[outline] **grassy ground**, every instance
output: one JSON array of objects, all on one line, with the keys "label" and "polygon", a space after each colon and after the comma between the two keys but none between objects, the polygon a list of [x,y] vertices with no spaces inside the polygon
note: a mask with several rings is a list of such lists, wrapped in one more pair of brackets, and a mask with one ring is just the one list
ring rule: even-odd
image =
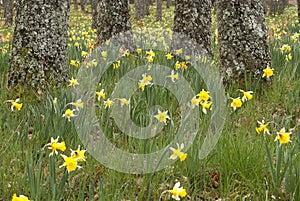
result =
[{"label": "grassy ground", "polygon": [[[272,83],[262,85],[258,88],[255,81],[247,79],[244,91],[253,91],[253,99],[246,102],[235,111],[230,107],[231,99],[243,95],[238,90],[240,86],[232,86],[226,89],[227,103],[227,114],[222,134],[217,145],[207,158],[200,160],[198,156],[198,150],[203,140],[203,133],[207,131],[212,112],[208,110],[206,116],[199,107],[201,124],[197,137],[190,149],[184,151],[188,154],[186,160],[176,162],[167,168],[154,173],[144,174],[131,174],[121,173],[101,165],[86,151],[86,162],[80,162],[81,168],[66,174],[65,167],[58,167],[64,163],[60,155],[49,157],[50,150],[44,147],[53,138],[60,136],[59,141],[65,141],[67,148],[63,153],[70,156],[70,148],[74,150],[80,145],[84,148],[76,132],[76,117],[72,117],[70,122],[62,116],[67,108],[75,108],[66,104],[75,101],[68,87],[47,92],[46,99],[38,93],[24,94],[15,93],[6,90],[9,53],[11,46],[11,28],[1,27],[0,34],[0,66],[1,84],[0,101],[0,132],[1,136],[0,147],[1,158],[0,165],[0,200],[10,200],[14,193],[26,195],[32,200],[164,200],[172,200],[171,195],[164,191],[172,189],[177,180],[186,189],[187,195],[183,200],[272,200],[277,198],[281,200],[300,200],[300,185],[299,181],[300,167],[299,153],[300,147],[300,71],[299,66],[300,56],[299,45],[300,37],[295,37],[295,33],[299,33],[299,27],[296,20],[296,8],[287,10],[284,16],[267,17],[273,71]],[[148,86],[144,90],[138,89],[130,99],[131,119],[138,125],[146,126],[157,112],[157,107],[153,114],[149,110],[159,104],[162,111],[167,110],[171,120],[167,120],[167,125],[157,122],[163,129],[157,136],[147,140],[141,140],[126,136],[116,125],[115,121],[108,117],[109,111],[118,104],[117,99],[111,109],[105,109],[103,100],[98,101],[96,97],[94,102],[101,127],[105,130],[106,136],[119,148],[137,153],[148,153],[167,146],[174,138],[180,122],[181,114],[173,93],[161,86]],[[85,60],[82,56],[82,51],[88,51],[95,39],[95,33],[90,27],[92,17],[72,10],[70,18],[69,43],[69,62],[76,59],[81,65]],[[113,98],[114,83],[118,81],[135,66],[148,64],[145,49],[141,54],[133,53],[120,59],[120,68],[114,69],[112,64],[100,81],[102,86],[97,87],[97,92],[104,88],[107,98]],[[164,17],[162,22],[155,22],[154,6],[152,14],[142,21],[133,20],[133,27],[152,27],[167,31],[172,28],[172,9],[168,10],[164,9]],[[187,70],[178,70],[181,76],[185,78],[197,93],[203,89],[208,89],[200,76],[196,74],[190,64]],[[182,59],[176,56],[171,60],[166,59],[166,51],[156,51],[154,63],[165,65],[173,69],[175,62]],[[278,141],[274,142],[276,135],[284,127],[291,132],[291,142],[281,145]],[[267,121],[270,134],[256,134],[257,121]],[[11,111],[11,103],[5,101],[18,99],[23,103],[22,109]],[[70,77],[76,78],[78,67],[69,64]],[[291,47],[290,51],[283,52],[279,49],[285,44]],[[100,55],[97,62],[107,62]],[[290,61],[285,57],[289,54],[293,55]],[[168,150],[166,158],[173,153]],[[56,96],[57,104],[52,103]]]}]

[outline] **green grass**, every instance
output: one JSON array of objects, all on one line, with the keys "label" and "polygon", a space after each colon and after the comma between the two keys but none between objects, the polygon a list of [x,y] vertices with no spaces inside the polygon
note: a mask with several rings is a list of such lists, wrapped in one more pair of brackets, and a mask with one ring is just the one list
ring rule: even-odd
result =
[{"label": "green grass", "polygon": [[[59,190],[63,200],[160,200],[172,200],[168,194],[163,191],[172,189],[177,180],[187,191],[187,197],[182,200],[212,200],[219,198],[226,200],[241,200],[247,197],[248,200],[271,200],[277,191],[282,200],[300,200],[299,178],[300,168],[299,152],[300,148],[300,131],[299,127],[300,113],[300,73],[299,66],[300,56],[299,45],[300,38],[294,42],[289,37],[299,31],[295,16],[297,10],[293,8],[288,10],[285,16],[267,17],[273,72],[272,83],[258,85],[248,77],[245,90],[254,90],[254,98],[235,111],[230,108],[230,98],[227,103],[227,114],[222,134],[216,146],[206,159],[198,160],[199,149],[204,139],[204,134],[208,129],[212,111],[205,116],[199,108],[200,127],[195,141],[187,152],[187,159],[182,162],[178,161],[167,168],[154,173],[142,174],[125,174],[108,168],[101,164],[87,152],[87,161],[80,164],[83,168],[70,173],[62,189],[58,186],[65,172],[65,168],[58,168],[64,162],[60,155],[55,156],[53,162],[48,156],[51,151],[43,147],[54,137],[60,136],[67,146],[66,155],[70,154],[70,149],[76,149],[81,143],[76,130],[76,116],[69,121],[62,116],[66,109],[71,107],[66,104],[75,101],[70,88],[50,90],[46,94],[30,93],[19,94],[7,90],[7,77],[10,46],[5,54],[0,52],[0,73],[1,77],[0,106],[0,131],[1,135],[0,148],[1,157],[0,166],[0,200],[10,200],[14,193],[26,195],[32,200],[59,200]],[[174,138],[180,123],[180,109],[173,92],[161,86],[147,86],[143,92],[140,88],[135,91],[130,99],[130,117],[136,125],[144,126],[149,124],[159,108],[163,111],[168,110],[168,114],[171,118],[158,135],[150,139],[143,140],[128,136],[117,127],[117,122],[109,116],[109,109],[104,108],[103,100],[94,100],[98,122],[105,131],[106,137],[118,148],[136,153],[150,153],[167,146]],[[69,43],[69,60],[77,60],[83,63],[81,51],[86,51],[95,38],[95,33],[90,29],[91,17],[72,10],[70,18]],[[108,98],[112,97],[116,83],[137,66],[148,64],[145,59],[146,49],[141,54],[133,53],[128,57],[121,57],[121,66],[117,69],[109,68],[100,79],[101,86],[97,87],[97,92],[104,88]],[[292,130],[291,143],[282,146],[281,162],[278,168],[282,173],[287,166],[284,181],[275,184],[270,163],[274,165],[279,164],[278,147],[274,141],[276,134],[283,127]],[[158,28],[172,28],[173,8],[164,11],[164,21],[155,22],[155,7],[151,7],[151,15],[142,21],[132,20],[134,28],[140,26]],[[188,69],[179,71],[196,93],[207,87],[199,74],[198,75],[190,64]],[[178,57],[169,60],[165,59],[166,50],[155,51],[155,63],[170,67],[170,72],[177,60],[183,60]],[[264,134],[258,135],[255,131],[257,120],[270,122],[268,127],[272,136]],[[13,30],[4,26],[0,31],[0,48],[12,42],[6,36]],[[20,111],[12,112],[6,100],[14,100],[20,96],[23,107]],[[287,61],[279,49],[284,44],[291,45],[293,60]],[[226,97],[241,97],[238,86],[231,86],[226,89]],[[69,65],[70,77],[76,76],[79,69]],[[98,56],[96,61],[103,64],[107,62]],[[52,106],[54,97],[58,100],[56,107]],[[270,153],[269,158],[265,147],[268,146]],[[287,33],[278,37],[283,29]],[[171,151],[167,151],[166,157],[171,156]],[[74,47],[75,42],[79,42],[79,47]],[[152,33],[157,36],[161,33]]]}]

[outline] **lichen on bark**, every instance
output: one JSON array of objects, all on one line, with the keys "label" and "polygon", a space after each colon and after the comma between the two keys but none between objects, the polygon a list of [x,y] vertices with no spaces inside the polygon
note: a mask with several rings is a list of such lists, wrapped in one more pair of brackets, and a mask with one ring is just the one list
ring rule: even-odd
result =
[{"label": "lichen on bark", "polygon": [[267,34],[264,15],[263,1],[259,0],[225,0],[227,1],[217,0],[217,7],[218,29],[218,40],[220,59],[220,65],[222,73],[224,77],[224,83],[230,83],[239,80],[244,73],[252,73],[252,75],[256,76],[260,75],[263,69],[271,65],[270,55],[268,45]]},{"label": "lichen on bark", "polygon": [[68,0],[60,0],[62,1],[50,0],[46,1],[42,0],[17,0],[17,10],[12,45],[12,51],[10,60],[9,75],[9,79],[8,83],[10,88],[13,88],[17,86],[39,88],[43,89],[48,86],[59,85],[66,80],[68,70],[67,67],[67,50],[68,28],[67,24],[68,18],[69,4]]}]

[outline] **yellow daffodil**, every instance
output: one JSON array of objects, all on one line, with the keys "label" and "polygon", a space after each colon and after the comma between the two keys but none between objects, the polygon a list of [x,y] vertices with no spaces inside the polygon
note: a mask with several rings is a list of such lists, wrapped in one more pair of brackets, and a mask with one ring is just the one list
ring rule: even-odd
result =
[{"label": "yellow daffodil", "polygon": [[6,101],[11,103],[11,109],[13,112],[15,107],[18,111],[20,111],[23,105],[23,103],[19,103],[20,101],[20,99],[18,98],[15,100],[10,100]]},{"label": "yellow daffodil", "polygon": [[291,51],[291,47],[289,45],[285,44],[280,48],[280,51],[283,53],[287,53]]},{"label": "yellow daffodil", "polygon": [[154,61],[154,57],[152,56],[148,56],[147,55],[146,60],[151,63]]},{"label": "yellow daffodil", "polygon": [[204,114],[207,114],[207,109],[210,109],[211,111],[212,107],[212,102],[208,101],[201,101],[200,104],[202,106],[202,110]]},{"label": "yellow daffodil", "polygon": [[291,142],[290,137],[291,132],[287,132],[286,133],[285,128],[283,128],[278,132],[277,133],[277,137],[276,135],[275,141],[279,140],[280,144],[285,144]]},{"label": "yellow daffodil", "polygon": [[101,55],[104,60],[106,60],[107,54],[107,53],[108,52],[105,51],[101,52]]},{"label": "yellow daffodil", "polygon": [[191,101],[191,103],[193,107],[198,106],[199,106],[199,105],[201,101],[198,99],[200,98],[198,98],[195,96],[194,96]]},{"label": "yellow daffodil", "polygon": [[184,146],[183,142],[180,146],[178,145],[180,144],[176,143],[177,145],[177,149],[176,149],[172,147],[170,147],[170,149],[173,153],[170,157],[169,159],[176,160],[178,158],[179,158],[181,162],[185,160],[187,156],[187,153],[182,152],[183,148],[184,150]]},{"label": "yellow daffodil", "polygon": [[169,53],[166,55],[166,56],[168,60],[171,60],[173,57],[173,55]]},{"label": "yellow daffodil", "polygon": [[155,51],[154,53],[151,49],[150,51],[146,51],[146,55],[149,57],[155,57]]},{"label": "yellow daffodil", "polygon": [[53,105],[55,108],[57,104],[57,100],[56,96],[53,100]]},{"label": "yellow daffodil", "polygon": [[242,106],[242,102],[240,98],[240,97],[236,98],[230,98],[232,99],[231,106],[235,111],[236,109],[241,107]]},{"label": "yellow daffodil", "polygon": [[124,54],[124,56],[129,57],[130,55],[130,53],[127,49]]},{"label": "yellow daffodil", "polygon": [[88,56],[88,52],[84,51],[82,51],[81,54],[82,57],[84,57]]},{"label": "yellow daffodil", "polygon": [[265,123],[265,121],[264,120],[260,121],[262,122],[258,121],[259,127],[256,127],[256,132],[259,134],[262,132],[269,134],[270,134],[269,129],[266,127],[270,124],[269,123]]},{"label": "yellow daffodil", "polygon": [[142,53],[142,49],[138,49],[136,50],[138,54],[141,54]]},{"label": "yellow daffodil", "polygon": [[74,115],[74,110],[69,109],[68,108],[62,116],[63,117],[68,119],[69,122],[71,118],[77,115]]},{"label": "yellow daffodil", "polygon": [[75,87],[75,86],[80,84],[78,82],[77,79],[74,79],[73,76],[69,81],[69,85],[67,86]]},{"label": "yellow daffodil", "polygon": [[286,55],[286,60],[288,61],[292,60],[292,55],[289,53],[290,54]]},{"label": "yellow daffodil", "polygon": [[175,82],[175,80],[178,80],[179,76],[178,71],[176,74],[174,70],[172,70],[171,75],[170,75],[166,77],[171,78],[172,82]]},{"label": "yellow daffodil", "polygon": [[79,108],[83,108],[84,106],[84,104],[81,99],[79,99],[75,102],[72,102],[67,104],[66,106],[69,105],[75,106],[77,111],[79,111]]},{"label": "yellow daffodil", "polygon": [[113,69],[118,69],[120,67],[121,61],[119,59],[117,62],[113,63]]},{"label": "yellow daffodil", "polygon": [[274,72],[273,74],[274,69],[269,67],[266,68],[262,71],[264,72],[262,77],[265,78],[263,77],[270,78],[272,75],[273,77]]},{"label": "yellow daffodil", "polygon": [[181,62],[181,65],[182,69],[186,70],[188,68],[188,64],[187,66],[188,62]]},{"label": "yellow daffodil", "polygon": [[117,99],[121,104],[121,106],[126,105],[127,107],[130,103],[130,101],[124,98],[117,98]]},{"label": "yellow daffodil", "polygon": [[12,199],[12,201],[31,201],[28,199],[29,198],[23,195],[18,196],[15,194],[13,194]]},{"label": "yellow daffodil", "polygon": [[110,108],[111,106],[114,102],[108,98],[106,101],[104,101],[105,108]]},{"label": "yellow daffodil", "polygon": [[143,89],[141,90],[144,91],[145,87],[145,86],[153,84],[152,83],[152,77],[151,75],[143,74],[142,77],[143,77],[141,81],[140,79],[138,83],[139,88]]},{"label": "yellow daffodil", "polygon": [[75,47],[79,47],[79,43],[77,42],[75,42],[74,45]]},{"label": "yellow daffodil", "polygon": [[171,118],[167,115],[168,111],[161,112],[158,108],[158,114],[154,116],[158,121],[165,124],[166,125],[167,124],[167,120]]},{"label": "yellow daffodil", "polygon": [[202,91],[201,91],[197,94],[197,98],[198,97],[200,101],[208,101],[210,97],[209,92],[204,90],[203,88]]},{"label": "yellow daffodil", "polygon": [[187,194],[185,189],[182,187],[180,187],[180,182],[177,182],[174,186],[172,190],[168,190],[169,193],[171,193],[173,199],[178,200],[180,200],[180,198],[184,198]]},{"label": "yellow daffodil", "polygon": [[175,51],[177,55],[178,55],[182,54],[183,50],[182,52],[182,48],[180,49],[179,49]]},{"label": "yellow daffodil", "polygon": [[55,152],[56,156],[58,154],[57,150],[63,151],[62,152],[66,150],[66,146],[64,141],[62,142],[58,142],[59,136],[55,139],[52,137],[51,138],[51,142],[45,145],[46,146],[52,151],[49,155],[50,156],[52,156]]},{"label": "yellow daffodil", "polygon": [[242,101],[244,102],[245,101],[251,100],[253,97],[252,93],[253,95],[253,91],[245,91],[240,89],[239,91],[243,93]]},{"label": "yellow daffodil", "polygon": [[106,97],[106,93],[105,95],[104,89],[101,89],[98,93],[96,90],[96,95],[98,96],[98,100],[99,102],[101,98],[105,99]]},{"label": "yellow daffodil", "polygon": [[185,60],[190,60],[192,58],[188,55],[186,55],[185,58]]},{"label": "yellow daffodil", "polygon": [[82,168],[79,166],[78,167],[77,161],[74,157],[70,156],[72,157],[68,157],[62,154],[61,156],[63,157],[64,161],[63,165],[60,166],[60,168],[62,167],[66,167],[68,172],[70,172],[74,171],[78,168]]},{"label": "yellow daffodil", "polygon": [[181,68],[181,63],[178,61],[177,61],[174,66],[175,69],[177,70]]},{"label": "yellow daffodil", "polygon": [[77,149],[78,150],[72,150],[71,148],[71,157],[76,158],[74,159],[78,162],[82,162],[86,160],[85,158],[85,154],[86,150],[81,150],[80,148],[80,144]]}]

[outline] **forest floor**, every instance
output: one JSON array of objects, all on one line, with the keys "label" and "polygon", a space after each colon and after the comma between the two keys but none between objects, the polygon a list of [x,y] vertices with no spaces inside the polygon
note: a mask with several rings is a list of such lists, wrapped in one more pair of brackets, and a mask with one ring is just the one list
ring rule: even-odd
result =
[{"label": "forest floor", "polygon": [[[31,200],[111,200],[115,201],[144,200],[171,200],[171,190],[178,181],[185,191],[181,191],[182,200],[300,200],[300,67],[300,40],[296,6],[287,10],[283,16],[268,16],[267,21],[273,72],[269,84],[261,84],[265,78],[251,79],[245,74],[245,85],[232,84],[222,95],[222,88],[214,87],[209,80],[218,81],[216,77],[199,75],[199,67],[206,67],[218,71],[218,59],[210,60],[204,57],[194,58],[179,51],[169,52],[167,46],[172,36],[173,16],[174,7],[163,10],[163,21],[155,21],[155,7],[151,7],[151,14],[142,20],[131,19],[134,30],[146,30],[142,33],[151,41],[145,41],[145,48],[134,52],[118,49],[119,54],[111,61],[112,49],[105,49],[100,52],[92,51],[96,36],[95,30],[91,29],[91,16],[72,9],[69,25],[69,80],[62,89],[52,89],[42,94],[34,92],[28,93],[14,92],[7,89],[8,62],[11,49],[13,27],[0,27],[0,34],[0,112],[0,154],[0,201],[10,200],[13,194],[26,195]],[[82,141],[88,139],[81,132],[90,134],[95,123],[97,131],[102,130],[106,137],[114,146],[131,153],[143,155],[142,165],[130,163],[136,160],[137,156],[125,158],[117,157],[118,148],[101,152],[101,145],[95,151]],[[83,72],[97,72],[100,66],[105,66],[103,74],[96,83],[91,100],[85,99],[86,88],[78,73]],[[141,139],[128,135],[131,131],[129,125],[138,127],[137,133],[150,131],[151,138]],[[184,119],[194,112],[197,114],[196,118],[197,129],[183,127]],[[176,161],[169,158],[173,153],[169,146],[176,148],[176,142],[185,146],[177,155],[180,159]],[[217,33],[215,18],[212,29],[214,51],[217,55]],[[178,91],[186,91],[184,98],[188,98],[188,110],[181,105]],[[210,131],[215,134],[216,140],[206,147],[204,139]],[[241,106],[232,103],[245,95],[240,90],[253,92],[253,97],[245,96]],[[77,155],[80,159],[77,165],[65,156]],[[154,160],[147,154],[162,151],[162,155]],[[71,78],[78,81],[79,85],[72,85]],[[96,142],[100,136],[92,136],[92,141]],[[88,114],[96,114],[96,121]],[[157,71],[156,65],[165,66]],[[191,89],[194,93],[188,94],[187,89]],[[222,127],[220,138],[216,137]],[[3,25],[4,19],[0,18],[0,24]],[[183,130],[182,137],[177,135]],[[201,158],[207,152],[209,156]],[[143,171],[137,167],[144,167]]]}]

